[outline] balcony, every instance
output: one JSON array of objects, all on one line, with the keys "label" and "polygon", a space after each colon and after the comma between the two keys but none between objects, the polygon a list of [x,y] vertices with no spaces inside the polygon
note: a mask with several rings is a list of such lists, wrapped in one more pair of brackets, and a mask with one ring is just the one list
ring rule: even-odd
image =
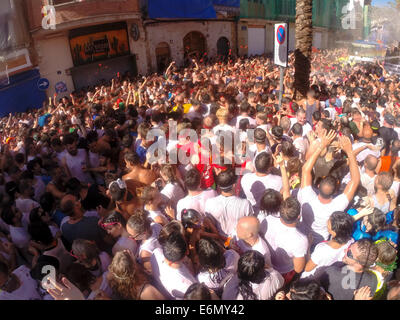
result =
[{"label": "balcony", "polygon": [[[140,9],[139,0],[26,0],[26,2],[30,31],[34,32],[42,29],[42,21],[43,17],[42,8],[42,4],[54,6],[56,14],[56,29],[62,30],[70,27],[76,27],[96,23],[101,23],[101,17],[108,18],[115,16],[125,16],[135,14],[139,17],[140,15]],[[106,19],[102,22],[109,22],[111,21]]]}]

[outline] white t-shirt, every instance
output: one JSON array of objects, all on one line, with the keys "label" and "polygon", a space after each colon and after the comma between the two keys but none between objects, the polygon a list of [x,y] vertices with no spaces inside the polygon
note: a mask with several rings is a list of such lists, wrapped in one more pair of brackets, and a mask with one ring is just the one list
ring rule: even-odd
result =
[{"label": "white t-shirt", "polygon": [[167,199],[172,202],[173,208],[176,209],[177,204],[179,200],[183,199],[185,197],[185,193],[179,185],[178,183],[169,183],[164,186],[160,193]]},{"label": "white t-shirt", "polygon": [[29,243],[31,238],[29,234],[24,227],[15,227],[11,225],[10,224],[9,229],[11,238],[14,245],[19,248],[27,248],[29,247]]},{"label": "white t-shirt", "polygon": [[193,196],[189,195],[178,201],[177,206],[176,218],[180,221],[181,219],[181,213],[183,209],[193,209],[197,211],[204,216],[205,212],[205,206],[206,202],[208,199],[216,197],[218,195],[216,191],[212,189],[208,189],[210,190],[205,190],[198,194]]},{"label": "white t-shirt", "polygon": [[37,282],[30,276],[30,270],[24,264],[13,271],[12,273],[16,275],[20,281],[21,284],[19,288],[14,291],[10,293],[3,290],[0,291],[0,300],[41,300],[41,296],[39,295]]},{"label": "white t-shirt", "polygon": [[[380,157],[380,151],[371,150],[368,148],[366,148],[366,149],[362,151],[356,156],[356,160],[359,162],[360,162],[364,161],[367,156],[371,154],[372,155],[379,159]],[[352,145],[352,150],[356,150],[366,145],[372,145],[372,143],[359,142]]]},{"label": "white t-shirt", "polygon": [[66,160],[66,162],[72,177],[76,177],[79,181],[87,183],[91,183],[92,182],[90,177],[88,173],[83,172],[82,167],[87,165],[86,156],[86,151],[83,149],[78,149],[77,155],[73,156],[67,152],[66,153],[64,157]]},{"label": "white t-shirt", "polygon": [[113,291],[109,285],[107,280],[107,276],[109,271],[106,271],[102,276],[102,281],[100,286],[96,291],[92,291],[87,298],[87,300],[94,300],[98,294],[102,291],[109,297],[113,299],[114,297]]},{"label": "white t-shirt", "polygon": [[390,189],[394,191],[396,199],[398,197],[399,191],[400,181],[393,181],[392,185]]},{"label": "white t-shirt", "polygon": [[251,160],[252,160],[254,167],[255,165],[256,164],[254,162],[259,153],[266,152],[270,154],[272,153],[270,148],[267,144],[264,149],[260,151],[258,151],[256,143],[252,144],[251,144],[249,148],[249,154]]},{"label": "white t-shirt", "polygon": [[361,185],[367,189],[368,195],[369,196],[373,196],[371,195],[375,194],[374,186],[376,175],[373,177],[371,177],[366,173],[365,172],[360,174],[360,181]]},{"label": "white t-shirt", "polygon": [[265,176],[259,176],[255,173],[247,173],[242,177],[241,182],[241,186],[247,199],[248,199],[254,208],[259,209],[260,201],[266,189],[270,188],[279,192],[281,191],[283,185],[281,176],[273,175],[269,174]]},{"label": "white t-shirt", "polygon": [[[311,130],[312,132],[312,127],[307,121],[303,126],[302,124],[303,132],[303,137],[307,136],[307,135]],[[296,123],[298,123],[297,118],[290,118],[291,123],[291,127]]]},{"label": "white t-shirt", "polygon": [[308,242],[307,237],[296,228],[284,225],[279,219],[273,218],[268,219],[268,227],[265,236],[265,238],[270,247],[272,264],[275,269],[282,274],[284,274],[294,270],[293,258],[298,258],[305,257],[308,249]]},{"label": "white t-shirt", "polygon": [[323,204],[319,201],[318,196],[314,191],[311,186],[299,189],[298,195],[298,199],[302,207],[302,220],[301,225],[302,231],[307,235],[310,231],[310,226],[313,234],[313,243],[315,244],[328,239],[329,235],[327,223],[332,213],[336,211],[343,211],[347,208],[349,201],[346,195],[342,194],[333,199],[329,204]]},{"label": "white t-shirt", "polygon": [[306,152],[308,147],[306,140],[305,141],[304,137],[297,137],[293,142],[293,144],[300,155],[300,159],[305,159]]},{"label": "white t-shirt", "polygon": [[58,164],[61,165],[62,165],[62,160],[65,156],[67,152],[68,151],[64,150],[58,153],[56,153],[56,157],[58,161]]},{"label": "white t-shirt", "polygon": [[336,262],[342,261],[346,250],[355,240],[351,239],[345,244],[341,247],[337,249],[332,248],[327,242],[322,242],[317,245],[311,255],[311,260],[317,265],[314,269],[309,272],[303,272],[300,278],[306,278],[312,276],[318,277],[326,268],[326,267],[330,266]]},{"label": "white t-shirt", "polygon": [[215,219],[217,223],[217,227],[220,233],[226,236],[234,236],[236,233],[236,229],[237,223],[240,218],[245,216],[249,216],[253,214],[253,210],[250,202],[246,199],[242,199],[236,196],[230,196],[228,197],[221,195],[207,200],[205,206],[205,212],[210,215]]},{"label": "white t-shirt", "polygon": [[151,263],[153,274],[154,279],[159,282],[159,284],[165,290],[161,290],[161,293],[165,292],[174,300],[183,300],[184,295],[189,287],[193,284],[197,282],[196,278],[192,275],[188,268],[183,264],[180,265],[179,269],[176,269],[169,266],[166,261],[161,248],[156,248],[153,252],[151,259]]},{"label": "white t-shirt", "polygon": [[112,260],[108,253],[107,253],[103,251],[99,255],[99,259],[101,263],[101,268],[99,268],[93,271],[91,269],[90,271],[94,276],[98,277],[108,270],[108,266],[111,264]]},{"label": "white t-shirt", "polygon": [[137,248],[138,246],[136,240],[132,239],[133,238],[126,237],[120,236],[122,237],[119,237],[117,242],[114,245],[112,249],[112,253],[114,256],[117,252],[125,250],[130,250],[135,257],[137,253]]},{"label": "white t-shirt", "polygon": [[256,120],[248,116],[244,116],[240,115],[233,119],[233,120],[232,126],[233,125],[237,128],[235,129],[239,129],[240,120],[244,119],[248,119],[249,121],[250,126],[256,126]]},{"label": "white t-shirt", "polygon": [[266,242],[259,236],[257,241],[252,247],[250,246],[242,240],[237,241],[237,244],[243,253],[248,252],[246,251],[252,250],[260,252],[264,257],[265,259],[265,263],[270,267],[272,266],[271,255],[270,251]]},{"label": "white t-shirt", "polygon": [[33,208],[36,208],[40,206],[41,205],[37,202],[31,199],[23,199],[19,198],[15,200],[16,204],[16,208],[23,213],[30,213]]},{"label": "white t-shirt", "polygon": [[234,128],[231,126],[227,124],[223,124],[223,125],[220,124],[216,126],[213,129],[213,133],[216,134],[217,134],[218,131],[230,131],[235,134],[236,132],[235,128]]},{"label": "white t-shirt", "polygon": [[198,282],[203,283],[210,289],[217,290],[221,288],[232,276],[232,275],[236,274],[237,268],[237,263],[240,257],[238,253],[233,250],[226,250],[224,254],[226,264],[224,268],[218,271],[218,273],[211,273],[207,271],[200,272],[197,276]]},{"label": "white t-shirt", "polygon": [[[283,286],[284,280],[282,276],[276,270],[272,269],[265,269],[269,274],[262,283],[258,284],[254,283],[249,283],[253,291],[257,297],[257,300],[268,300],[272,299],[277,291]],[[225,289],[222,296],[222,300],[244,300],[242,296],[238,291],[239,279],[236,274],[226,285]]]},{"label": "white t-shirt", "polygon": [[158,237],[162,227],[161,225],[156,223],[152,223],[151,226],[152,233],[151,237],[143,241],[139,247],[138,252],[138,262],[142,264],[143,262],[141,257],[140,256],[143,251],[147,251],[148,253],[152,254],[156,248],[160,248],[161,247],[158,241]]}]

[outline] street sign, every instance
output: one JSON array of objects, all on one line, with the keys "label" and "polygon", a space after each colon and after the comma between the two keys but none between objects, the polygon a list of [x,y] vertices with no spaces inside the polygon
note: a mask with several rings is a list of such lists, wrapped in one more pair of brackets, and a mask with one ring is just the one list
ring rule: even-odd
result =
[{"label": "street sign", "polygon": [[49,80],[45,78],[40,78],[37,83],[37,85],[38,89],[43,90],[47,90],[49,87]]},{"label": "street sign", "polygon": [[282,45],[284,42],[286,38],[286,31],[284,27],[283,26],[279,26],[277,30],[277,39],[278,43]]},{"label": "street sign", "polygon": [[68,91],[67,90],[67,86],[65,82],[59,81],[61,82],[56,83],[55,88],[56,93],[60,93]]},{"label": "street sign", "polygon": [[285,23],[281,23],[279,24],[275,24],[275,33],[274,40],[275,38],[274,57],[274,63],[282,67],[287,67],[288,57],[288,34],[289,36],[288,29],[288,25]]}]

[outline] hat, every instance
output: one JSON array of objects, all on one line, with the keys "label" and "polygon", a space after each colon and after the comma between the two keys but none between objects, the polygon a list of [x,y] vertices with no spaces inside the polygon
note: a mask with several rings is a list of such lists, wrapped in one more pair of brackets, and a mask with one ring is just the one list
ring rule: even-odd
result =
[{"label": "hat", "polygon": [[390,125],[394,125],[395,121],[395,119],[393,115],[389,113],[386,113],[384,117],[384,120]]}]

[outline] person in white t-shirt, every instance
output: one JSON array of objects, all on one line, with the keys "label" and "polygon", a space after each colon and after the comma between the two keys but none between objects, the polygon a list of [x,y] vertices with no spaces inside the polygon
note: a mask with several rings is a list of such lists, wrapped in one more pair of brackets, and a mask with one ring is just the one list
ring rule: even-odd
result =
[{"label": "person in white t-shirt", "polygon": [[327,224],[331,214],[335,211],[344,211],[352,200],[360,182],[360,174],[357,162],[354,154],[352,150],[352,146],[349,138],[343,136],[339,138],[340,147],[348,156],[351,180],[347,185],[342,194],[335,197],[334,196],[338,183],[333,177],[329,176],[323,179],[318,186],[319,190],[319,195],[312,189],[312,177],[311,172],[316,161],[322,151],[329,146],[336,136],[336,132],[332,130],[327,135],[326,129],[322,135],[321,142],[315,145],[316,148],[311,152],[311,156],[303,166],[302,171],[302,175],[301,186],[298,195],[298,199],[302,206],[302,218],[301,229],[307,235],[312,233],[313,239],[313,245],[328,239],[329,235]]},{"label": "person in white t-shirt", "polygon": [[285,279],[285,284],[290,283],[296,274],[300,274],[304,269],[306,262],[306,256],[309,250],[309,242],[306,236],[297,229],[297,225],[300,218],[301,205],[294,197],[290,197],[283,201],[280,212],[280,219],[272,218],[268,220],[268,227],[265,236],[265,238],[270,247],[271,251],[272,265]]},{"label": "person in white t-shirt", "polygon": [[149,274],[152,274],[150,259],[155,249],[161,247],[158,241],[158,237],[162,227],[160,224],[155,223],[151,221],[151,218],[149,218],[149,213],[144,210],[137,210],[135,215],[131,216],[127,222],[127,231],[131,240],[139,243],[137,254],[137,260],[144,268]]},{"label": "person in white t-shirt", "polygon": [[227,170],[218,174],[216,181],[221,193],[219,196],[206,200],[205,209],[206,214],[214,218],[218,230],[223,236],[232,237],[235,235],[237,223],[241,217],[253,215],[253,210],[251,204],[248,200],[237,197],[234,193],[237,177],[233,170]]},{"label": "person in white t-shirt", "polygon": [[80,182],[89,183],[93,183],[93,179],[90,176],[85,170],[89,167],[88,160],[88,155],[85,149],[77,149],[77,142],[74,136],[71,134],[65,137],[63,142],[66,147],[66,154],[62,160],[62,164],[64,167],[69,178],[76,177]]},{"label": "person in white t-shirt", "polygon": [[248,173],[243,176],[241,180],[241,186],[246,197],[252,205],[255,212],[259,212],[260,202],[261,198],[265,190],[270,188],[279,192],[282,190],[283,184],[281,176],[271,174],[269,173],[271,168],[273,164],[273,160],[271,154],[266,152],[263,152],[258,154],[255,160],[256,173]]},{"label": "person in white t-shirt", "polygon": [[254,250],[259,252],[263,255],[265,259],[266,265],[270,267],[272,266],[271,259],[271,254],[267,244],[259,235],[260,229],[260,222],[256,217],[252,216],[250,217],[243,217],[239,219],[236,231],[237,237],[240,240],[236,242],[242,253],[246,252],[250,250]]},{"label": "person in white t-shirt", "polygon": [[268,300],[273,299],[274,295],[284,285],[284,278],[275,270],[266,266],[265,263],[264,256],[257,251],[249,250],[241,256],[238,262],[237,275],[233,276],[226,285],[222,296],[222,300]]},{"label": "person in white t-shirt", "polygon": [[[253,166],[255,166],[255,160],[258,155],[263,152],[271,153],[271,151],[267,137],[266,131],[260,128],[256,128],[254,131],[254,144],[250,145],[249,148],[250,159],[253,161]],[[254,168],[253,171],[254,173]]]},{"label": "person in white t-shirt", "polygon": [[293,144],[298,152],[300,156],[299,158],[304,161],[308,146],[309,148],[307,141],[303,135],[303,130],[302,126],[298,123],[296,123],[291,127],[291,132],[293,136]]},{"label": "person in white t-shirt", "polygon": [[197,281],[193,274],[183,262],[188,250],[186,242],[183,236],[177,232],[173,232],[162,244],[162,248],[155,249],[151,258],[151,265],[154,279],[158,282],[162,293],[166,293],[166,296],[174,300],[182,300],[186,291],[192,284],[197,282]]},{"label": "person in white t-shirt", "polygon": [[231,124],[237,128],[235,129],[239,129],[239,126],[240,120],[244,119],[248,119],[249,121],[250,126],[255,127],[256,125],[256,120],[250,117],[248,113],[249,113],[250,109],[251,106],[246,102],[242,102],[239,108],[240,110],[240,115],[233,119]]},{"label": "person in white t-shirt", "polygon": [[11,273],[8,266],[4,262],[0,261],[0,285],[1,289],[0,296],[0,300],[41,300],[41,297],[38,291],[38,286],[36,281],[31,277],[29,268],[24,265],[20,266]]},{"label": "person in white t-shirt", "polygon": [[72,244],[72,253],[75,258],[91,272],[94,276],[98,277],[108,270],[108,266],[109,266],[112,260],[108,253],[104,252],[105,251],[100,252],[100,251],[95,243],[91,241],[82,239],[75,239]]},{"label": "person in white t-shirt", "polygon": [[185,209],[193,209],[203,215],[205,214],[205,205],[208,199],[212,198],[217,196],[217,192],[213,189],[203,190],[200,187],[201,181],[201,177],[199,171],[195,169],[190,169],[186,174],[184,179],[185,185],[188,191],[188,195],[182,199],[177,202],[176,220],[181,220],[182,210]]},{"label": "person in white t-shirt", "polygon": [[329,233],[331,236],[331,240],[322,242],[317,245],[311,255],[311,257],[307,262],[305,269],[301,277],[303,278],[312,277],[318,278],[319,274],[321,274],[325,268],[339,261],[342,261],[345,251],[354,241],[352,238],[354,219],[348,214],[340,211],[336,211],[330,217],[327,225]]},{"label": "person in white t-shirt", "polygon": [[172,165],[166,164],[161,167],[160,174],[161,178],[165,184],[160,192],[162,197],[164,198],[164,202],[169,203],[174,210],[176,210],[177,202],[185,197],[186,193],[181,186],[176,175],[175,169]]},{"label": "person in white t-shirt", "polygon": [[150,280],[140,265],[136,262],[135,258],[129,250],[125,250],[116,253],[108,269],[107,277],[106,279],[113,292],[119,299],[130,300],[164,300],[165,296],[151,284]]},{"label": "person in white t-shirt", "polygon": [[236,133],[236,129],[228,124],[229,112],[227,109],[220,108],[216,113],[217,119],[218,117],[219,124],[213,128],[213,133],[216,135],[218,131],[229,131],[235,134]]},{"label": "person in white t-shirt", "polygon": [[137,250],[138,246],[136,240],[131,238],[127,230],[126,221],[120,213],[113,211],[106,217],[101,221],[101,225],[106,231],[110,235],[117,240],[113,246],[112,251],[113,255],[120,251],[126,250],[130,250],[135,257],[137,254]]},{"label": "person in white t-shirt", "polygon": [[364,165],[364,172],[361,172],[360,181],[362,186],[367,189],[368,195],[369,196],[371,196],[375,194],[375,189],[374,189],[376,174],[376,169],[379,162],[378,158],[370,154],[365,158]]},{"label": "person in white t-shirt", "polygon": [[307,121],[306,115],[306,111],[303,109],[301,108],[300,107],[296,113],[296,118],[290,118],[290,119],[292,126],[292,128],[295,123],[299,123],[302,126],[303,130],[303,136],[307,136],[307,135],[311,130],[312,132],[312,126]]},{"label": "person in white t-shirt", "polygon": [[223,288],[226,283],[237,271],[237,263],[240,257],[236,251],[232,250],[226,250],[218,243],[212,239],[200,239],[196,244],[196,254],[198,258],[200,266],[199,274],[197,276],[198,281],[205,284],[208,288],[213,290],[220,296],[222,293]]}]

